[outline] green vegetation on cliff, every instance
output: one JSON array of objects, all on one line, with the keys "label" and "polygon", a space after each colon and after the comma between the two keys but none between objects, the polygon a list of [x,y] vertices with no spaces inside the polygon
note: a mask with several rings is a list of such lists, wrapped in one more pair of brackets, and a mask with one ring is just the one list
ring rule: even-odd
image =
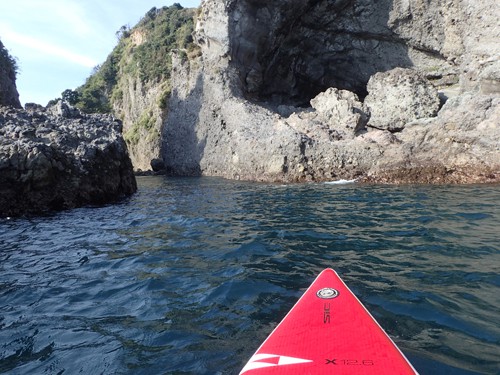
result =
[{"label": "green vegetation on cliff", "polygon": [[11,55],[0,39],[0,105],[20,108],[21,104],[19,100],[19,93],[17,92],[16,81],[18,69],[17,63],[17,59]]},{"label": "green vegetation on cliff", "polygon": [[15,75],[17,74],[18,68],[16,59],[10,55],[8,51],[0,40],[0,68],[5,71],[11,72]]},{"label": "green vegetation on cliff", "polygon": [[[165,82],[165,87],[169,86],[171,66],[171,51],[177,49],[189,53],[196,49],[191,36],[194,28],[194,19],[195,11],[191,9],[186,9],[177,3],[169,7],[152,8],[134,28],[130,29],[125,25],[116,33],[119,40],[117,45],[102,65],[96,67],[90,77],[86,80],[85,84],[75,90],[66,90],[62,97],[83,111],[89,113],[109,113],[123,98],[125,80],[121,78],[126,76],[137,81],[144,86],[156,83]],[[159,102],[166,104],[165,98]]]},{"label": "green vegetation on cliff", "polygon": [[20,107],[19,96],[15,83],[18,70],[17,60],[9,54],[8,50],[4,46],[0,40],[0,105],[5,105],[9,106]]}]

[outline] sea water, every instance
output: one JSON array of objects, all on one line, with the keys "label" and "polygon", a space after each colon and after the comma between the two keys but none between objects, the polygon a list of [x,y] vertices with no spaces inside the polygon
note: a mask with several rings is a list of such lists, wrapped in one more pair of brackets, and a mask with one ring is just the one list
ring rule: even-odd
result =
[{"label": "sea water", "polygon": [[280,185],[229,181],[213,178],[139,177],[139,192],[121,204],[78,209],[36,218],[0,219],[0,373],[17,374],[236,374],[323,268],[334,267],[394,340],[421,374],[500,374],[500,186],[386,186],[350,184],[314,184]]}]

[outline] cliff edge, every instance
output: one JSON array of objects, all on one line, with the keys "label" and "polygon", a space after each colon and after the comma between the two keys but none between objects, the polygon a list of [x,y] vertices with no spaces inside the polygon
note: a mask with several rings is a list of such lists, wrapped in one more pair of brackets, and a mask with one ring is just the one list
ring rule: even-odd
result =
[{"label": "cliff edge", "polygon": [[202,56],[185,59],[175,50],[172,57],[171,92],[162,129],[162,156],[167,170],[174,175],[214,175],[228,178],[268,181],[314,181],[355,178],[364,181],[400,183],[463,183],[500,181],[500,53],[498,19],[489,9],[495,9],[496,0],[470,1],[459,0],[424,2],[413,0],[385,0],[379,1],[279,0],[271,2],[252,0],[204,0],[199,11],[194,39],[201,48]]}]

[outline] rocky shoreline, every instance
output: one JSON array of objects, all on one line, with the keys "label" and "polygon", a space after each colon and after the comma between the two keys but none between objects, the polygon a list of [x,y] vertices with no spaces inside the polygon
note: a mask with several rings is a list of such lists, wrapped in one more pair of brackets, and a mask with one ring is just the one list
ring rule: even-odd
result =
[{"label": "rocky shoreline", "polygon": [[[209,175],[235,179],[277,182],[324,181],[340,179],[356,179],[360,182],[402,184],[407,183],[500,183],[500,96],[496,93],[467,92],[447,99],[444,105],[440,104],[440,93],[415,70],[397,68],[391,71],[373,76],[368,86],[369,92],[363,103],[353,92],[331,88],[312,99],[308,108],[281,105],[276,107],[249,101],[233,95],[228,90],[215,91],[221,97],[211,100],[214,87],[214,81],[208,80],[201,90],[192,87],[183,97],[172,99],[169,116],[166,121],[164,132],[164,157],[167,171],[173,175]],[[198,104],[196,116],[189,112]],[[400,84],[402,80],[411,84]]]},{"label": "rocky shoreline", "polygon": [[54,107],[46,108],[36,105],[27,105],[26,110],[9,107],[0,107],[0,217],[40,214],[45,212],[117,201],[135,192],[137,188],[132,166],[122,134],[122,126],[120,121],[108,115],[85,115],[59,101]]}]

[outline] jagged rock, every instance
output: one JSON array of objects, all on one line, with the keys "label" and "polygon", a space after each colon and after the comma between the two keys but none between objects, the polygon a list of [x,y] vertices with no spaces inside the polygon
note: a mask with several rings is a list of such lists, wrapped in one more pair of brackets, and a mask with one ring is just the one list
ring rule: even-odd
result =
[{"label": "jagged rock", "polygon": [[[76,108],[71,106],[66,102],[62,100],[58,100],[56,103],[51,106],[47,107],[47,112],[53,116],[57,116],[67,118],[77,118],[81,117],[81,115],[80,111]],[[32,108],[36,110],[36,107]]]},{"label": "jagged rock", "polygon": [[438,92],[427,79],[416,71],[411,69],[396,68],[387,72],[379,73],[372,76],[369,81],[367,87],[369,93],[365,100],[365,104],[369,109],[371,115],[368,125],[371,127],[393,131],[400,131],[407,123],[421,118],[434,117],[437,113],[439,109],[440,101]]},{"label": "jagged rock", "polygon": [[24,109],[29,112],[33,113],[34,112],[44,112],[46,108],[40,104],[29,102],[30,103],[25,103]]},{"label": "jagged rock", "polygon": [[29,111],[5,107],[0,107],[0,217],[42,213],[46,211],[71,208],[89,204],[100,204],[117,200],[136,191],[136,183],[126,146],[121,134],[122,127],[121,122],[108,115],[75,115],[76,111],[64,104],[58,108],[66,108],[62,112],[70,117],[56,116],[53,109],[42,110],[35,106],[28,106]]}]

